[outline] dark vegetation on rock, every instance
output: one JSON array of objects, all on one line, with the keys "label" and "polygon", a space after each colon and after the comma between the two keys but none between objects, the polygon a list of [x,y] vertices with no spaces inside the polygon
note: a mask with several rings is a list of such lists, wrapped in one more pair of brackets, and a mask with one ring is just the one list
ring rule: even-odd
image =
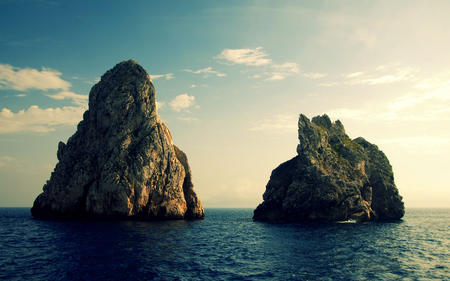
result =
[{"label": "dark vegetation on rock", "polygon": [[300,142],[297,148],[297,156],[277,167],[272,173],[263,196],[264,201],[254,211],[254,220],[282,221],[342,221],[353,220],[359,222],[374,220],[397,220],[403,217],[405,211],[402,199],[395,184],[392,168],[385,154],[374,145],[360,137],[352,140],[346,135],[344,127],[339,120],[332,123],[327,115],[314,117],[311,121],[304,115],[300,115],[298,125],[298,134]]},{"label": "dark vegetation on rock", "polygon": [[31,210],[32,215],[36,218],[121,219],[163,220],[168,219],[195,219],[204,217],[203,207],[193,188],[192,177],[186,155],[172,143],[172,137],[169,130],[161,121],[157,113],[155,89],[147,72],[132,59],[120,63],[103,75],[100,82],[91,89],[89,96],[89,108],[84,114],[75,134],[65,143],[59,142],[57,156],[59,160],[50,178],[44,186],[43,191],[36,199]]}]

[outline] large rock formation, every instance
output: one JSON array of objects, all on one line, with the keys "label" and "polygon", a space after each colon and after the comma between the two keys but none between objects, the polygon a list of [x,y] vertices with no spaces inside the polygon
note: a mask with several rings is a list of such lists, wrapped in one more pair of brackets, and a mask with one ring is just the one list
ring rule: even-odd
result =
[{"label": "large rock formation", "polygon": [[50,217],[63,218],[165,219],[202,218],[204,214],[202,204],[193,189],[192,178],[186,155],[173,144],[169,129],[162,123],[157,114],[155,89],[147,72],[132,59],[120,63],[103,75],[100,82],[93,87],[89,95],[89,109],[85,112],[76,132],[65,144],[60,141],[57,154],[59,162],[56,166],[49,181],[43,186],[43,192],[37,197],[31,210],[32,215],[36,218],[46,218]]},{"label": "large rock formation", "polygon": [[332,123],[327,115],[314,117],[311,121],[304,115],[300,115],[298,125],[298,132],[300,143],[297,148],[298,155],[292,159],[282,164],[273,171],[263,196],[264,201],[257,208],[254,212],[253,220],[308,221],[341,221],[354,220],[359,222],[377,219],[401,219],[404,214],[404,205],[395,184],[392,168],[385,154],[374,145],[360,137],[352,141],[346,134],[343,125],[339,120]]}]

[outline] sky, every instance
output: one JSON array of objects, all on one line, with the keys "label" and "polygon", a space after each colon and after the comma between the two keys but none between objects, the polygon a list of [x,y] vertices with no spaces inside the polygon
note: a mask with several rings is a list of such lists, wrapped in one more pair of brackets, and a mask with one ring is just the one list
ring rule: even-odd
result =
[{"label": "sky", "polygon": [[450,207],[450,182],[447,176],[450,165],[450,26],[450,1],[194,1],[115,1],[0,0],[0,207],[30,207],[55,168],[58,143],[73,135],[87,105],[89,91],[102,75],[121,61],[133,59],[146,69],[155,85],[159,117],[170,129],[174,143],[187,154],[193,176],[194,188],[205,207],[241,207],[254,208],[260,203],[272,170],[282,163],[296,156],[298,121],[299,113],[310,118],[327,113],[333,121],[339,119],[352,139],[361,136],[378,146],[387,156],[393,168],[395,181],[406,207]]}]

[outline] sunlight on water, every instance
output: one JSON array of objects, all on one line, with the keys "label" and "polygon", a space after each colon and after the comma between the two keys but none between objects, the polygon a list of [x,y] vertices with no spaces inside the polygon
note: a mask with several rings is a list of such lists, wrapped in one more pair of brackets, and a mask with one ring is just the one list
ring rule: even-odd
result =
[{"label": "sunlight on water", "polygon": [[408,280],[447,279],[450,274],[450,225],[449,220],[450,210],[424,209],[408,210],[404,220],[395,222],[359,223],[272,223],[251,221],[252,209],[207,209],[205,220],[191,221],[144,222],[118,222],[44,221],[34,220],[30,217],[28,208],[0,208],[0,279],[71,280],[115,280],[132,279],[175,280],[274,280]]}]

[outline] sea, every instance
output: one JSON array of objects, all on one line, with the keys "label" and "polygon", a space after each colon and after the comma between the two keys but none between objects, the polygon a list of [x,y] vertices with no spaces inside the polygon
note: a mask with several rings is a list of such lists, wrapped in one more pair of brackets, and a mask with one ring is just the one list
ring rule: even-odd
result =
[{"label": "sea", "polygon": [[0,280],[7,280],[450,280],[450,209],[407,209],[405,217],[401,221],[357,223],[348,222],[304,223],[262,222],[252,220],[253,209],[205,209],[205,218],[201,220],[183,221],[86,221],[36,220],[31,217],[29,208],[0,208]]}]

